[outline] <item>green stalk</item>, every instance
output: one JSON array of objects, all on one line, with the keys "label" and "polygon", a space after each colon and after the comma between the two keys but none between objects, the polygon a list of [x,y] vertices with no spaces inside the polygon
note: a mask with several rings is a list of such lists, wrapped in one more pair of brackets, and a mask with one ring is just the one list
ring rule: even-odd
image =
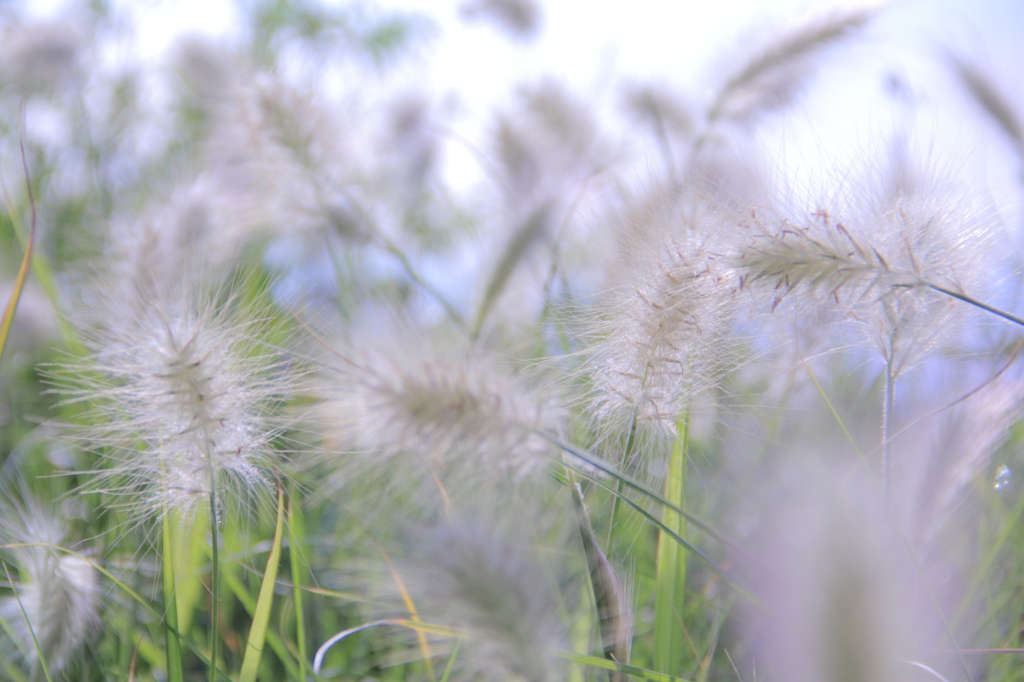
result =
[{"label": "green stalk", "polygon": [[[663,528],[659,529],[657,550],[653,666],[656,671],[671,674],[681,669],[684,637],[681,620],[683,612],[686,578],[686,551],[667,531],[685,539],[687,527],[686,519],[672,509],[664,508],[662,518]],[[677,435],[670,455],[664,493],[665,498],[680,508],[685,508],[685,497],[688,437],[688,414],[684,412],[677,418]]]},{"label": "green stalk", "polygon": [[[619,499],[623,495],[624,487],[624,482],[620,479],[616,486],[616,494],[613,496],[611,514],[608,531],[606,546],[611,552],[612,547],[613,535],[617,522],[619,510]],[[634,411],[629,432],[624,450],[623,455],[618,467],[619,471],[624,471],[635,444],[638,418],[638,407]]]},{"label": "green stalk", "polygon": [[215,483],[215,474],[211,461],[210,472],[210,490],[209,494],[212,568],[211,573],[211,591],[212,595],[210,645],[210,661],[209,676],[210,682],[216,682],[216,672],[218,657],[219,633],[220,572],[217,518],[217,503]]},{"label": "green stalk", "polygon": [[289,548],[294,601],[295,605],[296,635],[298,651],[299,675],[300,682],[305,682],[307,676],[306,667],[306,653],[307,649],[304,617],[303,596],[303,576],[302,567],[304,563],[301,551],[301,541],[304,537],[304,522],[301,506],[296,504],[295,486],[292,484],[290,492],[288,525],[289,535]]},{"label": "green stalk", "polygon": [[[52,682],[41,646],[36,635],[34,628],[23,603],[19,592],[11,576],[6,563],[2,563],[3,567],[8,582],[12,587],[13,592],[18,605],[33,643],[37,657],[37,662],[41,670],[47,682]],[[38,675],[34,673],[32,677],[37,679]]]},{"label": "green stalk", "polygon": [[284,492],[279,483],[276,524],[272,548],[270,552],[253,614],[249,633],[246,642],[245,653],[239,676],[239,682],[255,682],[267,633],[269,618],[272,605],[279,564],[284,524]]},{"label": "green stalk", "polygon": [[183,671],[179,635],[178,610],[175,587],[174,554],[172,543],[170,511],[165,508],[162,521],[163,569],[164,618],[168,682],[183,682]]},{"label": "green stalk", "polygon": [[895,396],[894,388],[895,380],[893,368],[892,350],[887,360],[886,367],[886,380],[883,406],[882,425],[883,469],[883,492],[886,505],[890,503],[891,486],[892,446],[890,437],[893,416]]}]

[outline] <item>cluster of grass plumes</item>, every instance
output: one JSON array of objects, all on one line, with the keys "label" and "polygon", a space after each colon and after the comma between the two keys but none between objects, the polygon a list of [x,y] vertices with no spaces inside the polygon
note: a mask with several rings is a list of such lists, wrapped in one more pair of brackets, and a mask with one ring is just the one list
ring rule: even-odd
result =
[{"label": "cluster of grass plumes", "polygon": [[[484,142],[463,138],[459,110],[423,92],[395,91],[388,70],[425,35],[417,18],[358,7],[267,1],[244,9],[245,34],[232,46],[191,38],[172,47],[159,74],[114,71],[90,57],[105,53],[116,8],[71,28],[3,15],[0,51],[0,157],[6,210],[0,214],[0,291],[12,292],[0,326],[0,680],[417,680],[743,680],[900,680],[915,675],[974,682],[1016,679],[1022,623],[1021,463],[1020,280],[1013,214],[977,185],[868,148],[850,168],[837,158],[821,171],[823,188],[801,186],[772,139],[801,140],[801,100],[814,112],[864,48],[860,36],[884,41],[888,9],[816,17],[738,48],[702,94],[634,80],[604,89],[630,123],[616,127],[595,100],[552,78],[513,87],[508,105],[479,126]],[[1020,154],[1019,118],[996,80],[960,57],[941,62],[1012,149]],[[462,18],[490,20],[519,40],[544,30],[535,2],[464,2]],[[480,181],[466,192],[449,182],[444,158],[455,146],[479,161]],[[149,81],[160,81],[164,100],[146,95]]]}]

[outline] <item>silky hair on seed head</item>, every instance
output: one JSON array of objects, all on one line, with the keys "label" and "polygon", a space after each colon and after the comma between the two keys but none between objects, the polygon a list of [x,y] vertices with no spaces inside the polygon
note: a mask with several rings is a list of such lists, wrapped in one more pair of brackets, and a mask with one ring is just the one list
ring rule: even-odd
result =
[{"label": "silky hair on seed head", "polygon": [[985,259],[992,256],[994,229],[992,211],[975,206],[970,196],[943,202],[919,195],[898,195],[886,206],[866,208],[850,207],[844,215],[820,208],[800,223],[786,218],[764,220],[756,211],[747,223],[749,240],[733,261],[741,273],[745,286],[771,297],[772,309],[791,298],[806,306],[808,301],[842,310],[847,320],[858,323],[867,341],[892,364],[895,376],[901,373],[959,329],[955,322],[972,311],[943,292],[983,297],[990,290]]},{"label": "silky hair on seed head", "polygon": [[522,476],[547,463],[553,446],[537,432],[558,433],[562,410],[552,395],[537,388],[531,380],[486,351],[405,321],[392,324],[388,330],[375,329],[345,345],[337,377],[327,377],[322,383],[325,401],[320,411],[330,440],[335,446],[378,459],[380,464],[400,455],[414,456],[440,471],[462,465],[494,477],[506,472]]},{"label": "silky hair on seed head", "polygon": [[416,543],[416,564],[407,571],[410,583],[425,618],[454,627],[465,635],[466,651],[461,667],[475,679],[519,679],[531,682],[544,682],[557,679],[555,653],[563,638],[558,621],[554,599],[546,587],[550,582],[550,574],[528,548],[512,544],[501,532],[478,521],[456,521],[425,531]]},{"label": "silky hair on seed head", "polygon": [[[100,623],[100,598],[99,573],[86,558],[60,549],[67,537],[67,528],[57,515],[24,490],[20,502],[12,501],[6,494],[0,501],[0,544],[24,545],[0,551],[14,584],[10,586],[15,594],[0,598],[0,618],[14,641],[10,642],[0,633],[0,654],[11,660],[22,660],[34,669],[38,667],[38,656],[40,652],[51,675],[58,675],[70,666]],[[7,644],[14,644],[13,650],[7,651]],[[6,573],[1,579],[6,582]]]},{"label": "silky hair on seed head", "polygon": [[650,249],[648,258],[639,260],[629,283],[614,293],[609,317],[596,323],[599,339],[588,352],[587,370],[593,378],[592,414],[597,421],[629,429],[632,421],[645,428],[667,433],[674,432],[676,419],[700,390],[710,385],[731,355],[732,314],[736,311],[738,278],[715,244],[719,236],[712,216],[684,226],[680,235],[667,235],[657,249]]},{"label": "silky hair on seed head", "polygon": [[244,500],[248,495],[264,496],[271,487],[274,452],[271,443],[281,427],[274,415],[291,390],[291,380],[277,356],[257,343],[263,324],[225,291],[203,291],[202,287],[152,300],[150,308],[133,310],[113,328],[87,331],[86,344],[92,354],[80,360],[70,360],[49,370],[55,389],[69,402],[87,402],[92,410],[92,425],[78,431],[80,446],[99,453],[105,465],[94,473],[88,488],[109,495],[137,518],[160,515],[173,508],[187,518],[205,504],[213,484],[222,503]]}]

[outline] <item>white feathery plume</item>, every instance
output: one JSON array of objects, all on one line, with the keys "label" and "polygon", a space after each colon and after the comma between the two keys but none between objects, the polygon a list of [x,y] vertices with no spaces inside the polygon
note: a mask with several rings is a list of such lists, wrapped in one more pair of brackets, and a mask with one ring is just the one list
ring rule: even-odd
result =
[{"label": "white feathery plume", "polygon": [[329,439],[346,448],[387,459],[402,454],[414,455],[441,469],[461,463],[496,473],[508,470],[521,475],[546,462],[553,446],[536,432],[541,431],[556,432],[560,426],[562,410],[552,397],[484,351],[468,347],[464,342],[438,339],[410,325],[400,325],[394,331],[357,340],[346,354],[351,364],[343,369],[341,381],[333,380],[325,384],[326,399],[321,412]]},{"label": "white feathery plume", "polygon": [[70,24],[39,22],[25,25],[6,27],[0,40],[0,78],[27,92],[49,91],[72,80],[80,72],[82,56],[85,46],[81,35]]},{"label": "white feathery plume", "polygon": [[925,645],[938,618],[933,604],[924,599],[919,580],[892,526],[884,517],[873,490],[859,485],[862,481],[843,482],[844,474],[802,461],[776,493],[780,502],[779,509],[762,509],[764,527],[752,551],[760,561],[751,582],[768,607],[751,613],[746,625],[756,666],[774,679],[808,682],[837,679],[846,682],[878,682],[903,679],[900,659],[912,659]]},{"label": "white feathery plume", "polygon": [[593,417],[629,428],[631,421],[665,433],[674,433],[676,417],[690,404],[697,391],[706,387],[729,358],[731,324],[740,280],[714,247],[715,225],[712,220],[685,226],[686,234],[667,238],[660,250],[646,259],[637,259],[638,269],[631,284],[618,291],[613,302],[611,317],[603,323],[603,338],[592,347],[589,361],[594,384]]},{"label": "white feathery plume", "polygon": [[94,353],[81,361],[70,361],[50,372],[59,392],[71,400],[88,401],[94,411],[92,425],[81,434],[84,445],[99,452],[109,465],[98,472],[92,488],[121,497],[140,517],[178,508],[187,514],[205,502],[213,484],[219,489],[234,485],[239,492],[266,490],[274,454],[270,443],[277,433],[272,414],[289,390],[289,381],[278,359],[254,340],[260,330],[259,323],[244,317],[230,299],[217,301],[217,295],[180,290],[151,300],[149,307],[121,311],[128,318],[109,328],[91,331],[87,344]]},{"label": "white feathery plume", "polygon": [[465,662],[460,661],[476,679],[521,679],[538,682],[557,679],[554,655],[562,639],[554,599],[545,586],[549,584],[550,576],[530,553],[513,545],[495,529],[479,523],[457,523],[433,529],[422,537],[416,563],[407,570],[419,607],[425,618],[457,629],[466,636]]},{"label": "white feathery plume", "polygon": [[17,593],[0,599],[0,617],[13,636],[17,652],[13,657],[23,659],[31,666],[37,666],[40,652],[50,674],[58,675],[70,665],[99,623],[99,576],[95,568],[81,556],[60,551],[58,547],[66,540],[67,531],[60,519],[26,492],[22,503],[0,502],[0,543],[24,545],[5,551],[14,561],[7,566],[12,578],[20,573],[21,580],[10,587]]},{"label": "white feathery plume", "polygon": [[773,308],[790,294],[802,301],[839,305],[850,319],[860,321],[880,354],[893,365],[894,376],[898,376],[955,329],[951,323],[957,315],[966,314],[967,307],[951,300],[950,295],[977,295],[982,261],[991,242],[992,229],[986,211],[978,211],[965,200],[954,207],[911,196],[901,196],[885,211],[842,219],[820,209],[802,226],[784,219],[771,228],[755,214],[750,224],[755,233],[736,260],[745,285],[769,287],[774,293]]}]

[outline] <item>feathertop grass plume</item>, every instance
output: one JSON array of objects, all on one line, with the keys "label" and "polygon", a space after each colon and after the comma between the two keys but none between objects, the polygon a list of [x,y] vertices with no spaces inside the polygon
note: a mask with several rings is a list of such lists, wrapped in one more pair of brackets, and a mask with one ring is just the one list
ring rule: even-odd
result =
[{"label": "feathertop grass plume", "polygon": [[547,461],[552,446],[535,432],[559,430],[562,410],[551,396],[535,387],[526,377],[514,373],[493,356],[458,341],[426,338],[423,330],[400,324],[394,331],[353,342],[350,367],[344,371],[341,383],[332,382],[326,386],[327,397],[322,412],[330,440],[386,460],[402,454],[412,454],[440,468],[465,464],[477,471],[526,473]]},{"label": "feathertop grass plume", "polygon": [[898,658],[911,656],[914,636],[928,628],[914,629],[918,625],[929,624],[930,607],[901,582],[909,576],[898,539],[881,515],[874,495],[867,489],[856,484],[838,485],[842,477],[824,467],[808,469],[802,461],[796,486],[784,485],[779,490],[781,507],[766,514],[767,524],[754,548],[759,568],[754,580],[756,592],[764,598],[769,608],[752,614],[747,623],[759,670],[771,669],[770,677],[798,682],[875,682],[901,679]]},{"label": "feathertop grass plume", "polygon": [[[167,201],[154,203],[139,216],[124,216],[114,220],[109,231],[108,256],[96,266],[108,283],[98,293],[105,297],[114,297],[117,305],[143,310],[154,297],[168,297],[172,291],[180,291],[187,280],[182,278],[182,272],[197,271],[211,272],[229,265],[262,221],[259,202],[251,193],[226,185],[223,179],[211,174],[204,174],[173,187]],[[105,315],[104,324],[112,321]]]},{"label": "feathertop grass plume", "polygon": [[542,13],[540,7],[535,0],[468,0],[461,4],[459,10],[461,15],[468,19],[486,19],[515,38],[526,40],[532,38],[538,31],[542,22]]},{"label": "feathertop grass plume", "polygon": [[949,297],[975,295],[983,284],[982,268],[992,242],[993,229],[986,211],[973,209],[966,200],[952,208],[921,197],[902,195],[883,211],[853,217],[849,222],[820,209],[802,226],[784,219],[774,228],[768,227],[756,213],[751,223],[754,234],[735,260],[746,286],[762,286],[773,295],[773,310],[786,297],[840,307],[849,319],[861,322],[882,355],[892,361],[897,376],[954,330],[952,321],[969,310]]},{"label": "feathertop grass plume", "polygon": [[976,67],[963,59],[950,54],[949,59],[952,68],[957,76],[977,103],[991,118],[1012,142],[1018,155],[1024,155],[1024,127],[1015,108],[1000,91],[997,86]]},{"label": "feathertop grass plume", "polygon": [[10,655],[14,659],[21,659],[33,667],[37,666],[40,652],[51,675],[59,675],[71,664],[99,623],[100,599],[98,573],[85,558],[56,549],[66,540],[67,530],[60,519],[28,493],[23,493],[23,502],[0,501],[0,543],[26,545],[4,551],[17,568],[22,581],[10,586],[17,594],[0,598],[0,617],[13,637],[17,652]]},{"label": "feathertop grass plume", "polygon": [[715,253],[713,224],[689,226],[690,233],[668,241],[634,273],[632,284],[617,292],[603,338],[591,350],[590,364],[594,382],[593,417],[628,427],[633,420],[659,432],[674,433],[676,418],[699,389],[706,387],[729,357],[730,343],[727,338],[736,304],[739,281],[726,259]]},{"label": "feathertop grass plume", "polygon": [[0,78],[27,93],[50,91],[73,80],[79,72],[82,55],[85,45],[81,35],[69,24],[40,22],[16,27],[10,26],[3,33],[3,39],[0,43]]},{"label": "feathertop grass plume", "polygon": [[788,104],[807,79],[812,70],[810,62],[828,47],[863,27],[874,15],[874,10],[858,10],[812,23],[770,45],[747,61],[744,67],[737,72],[720,89],[708,112],[708,121],[729,120],[745,122],[762,113],[782,108]]},{"label": "feathertop grass plume", "polygon": [[128,508],[141,516],[162,514],[166,509],[179,509],[187,515],[205,502],[213,484],[221,501],[234,497],[222,494],[220,488],[234,487],[237,492],[258,492],[267,488],[273,456],[271,442],[278,432],[273,421],[274,411],[286,397],[291,384],[279,360],[255,341],[261,325],[228,296],[184,290],[150,302],[150,307],[124,311],[130,319],[109,328],[89,331],[88,343],[93,353],[82,361],[69,361],[50,370],[57,390],[70,401],[88,401],[92,408],[92,424],[81,433],[85,447],[97,451],[109,464],[98,472],[92,488],[120,497]]},{"label": "feathertop grass plume", "polygon": [[554,654],[561,640],[554,600],[545,587],[551,579],[530,553],[511,544],[491,527],[471,522],[445,525],[425,534],[414,574],[416,589],[422,594],[423,616],[461,630],[467,638],[467,660],[475,679],[519,679],[537,682],[556,679]]}]

